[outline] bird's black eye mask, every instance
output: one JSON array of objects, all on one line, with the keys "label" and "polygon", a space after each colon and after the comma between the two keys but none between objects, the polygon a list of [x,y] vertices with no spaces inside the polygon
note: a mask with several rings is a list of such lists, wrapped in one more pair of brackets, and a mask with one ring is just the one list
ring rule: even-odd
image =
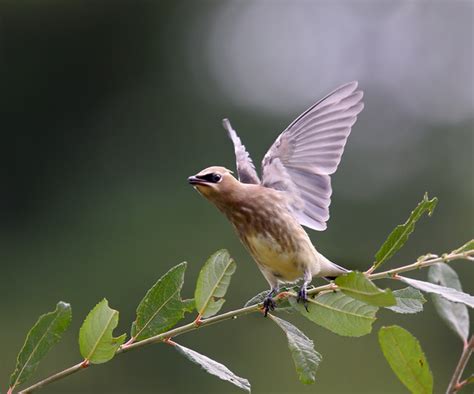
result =
[{"label": "bird's black eye mask", "polygon": [[217,183],[221,181],[222,177],[222,176],[216,173],[208,173],[210,174],[200,175],[196,176],[196,178],[201,179],[207,182],[213,183]]}]

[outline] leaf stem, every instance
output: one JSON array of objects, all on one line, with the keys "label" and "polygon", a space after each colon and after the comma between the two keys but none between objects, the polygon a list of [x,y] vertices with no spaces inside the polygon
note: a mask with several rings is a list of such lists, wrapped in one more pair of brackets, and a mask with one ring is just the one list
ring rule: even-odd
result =
[{"label": "leaf stem", "polygon": [[465,368],[466,367],[471,355],[474,350],[474,335],[472,335],[469,341],[464,345],[462,354],[455,369],[452,377],[447,389],[446,394],[453,394],[459,391],[464,385],[460,381]]},{"label": "leaf stem", "polygon": [[[245,307],[208,318],[200,320],[198,325],[195,321],[140,341],[136,342],[129,341],[118,349],[116,354],[126,353],[126,352],[137,349],[150,344],[165,342],[170,343],[171,338],[217,323],[260,311],[263,303]],[[440,257],[432,255],[425,256],[424,260],[419,260],[415,263],[382,272],[372,274],[366,273],[367,277],[374,280],[380,279],[393,278],[397,273],[405,272],[428,267],[439,262],[448,262],[461,259],[467,260],[471,260],[474,255],[474,249],[457,253],[455,251]],[[19,394],[25,394],[30,393],[47,385],[84,369],[89,365],[82,362],[55,374],[19,392]],[[455,380],[453,388],[457,391],[456,386],[471,354],[474,346],[474,339],[471,337],[468,354],[465,361],[462,357],[453,378]],[[308,295],[316,294],[323,291],[334,290],[339,287],[333,283],[325,285],[308,290]],[[287,292],[287,296],[295,295],[291,292]],[[274,298],[277,300],[282,297],[278,295]],[[463,355],[467,354],[465,349]],[[451,391],[448,393],[453,393],[456,391]]]}]

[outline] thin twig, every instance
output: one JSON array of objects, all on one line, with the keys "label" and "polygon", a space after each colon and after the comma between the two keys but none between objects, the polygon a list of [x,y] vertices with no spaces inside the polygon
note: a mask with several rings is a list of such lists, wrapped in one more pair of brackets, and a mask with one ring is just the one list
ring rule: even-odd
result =
[{"label": "thin twig", "polygon": [[19,392],[19,394],[30,393],[58,380],[59,380],[76,372],[86,369],[90,364],[81,361],[81,362],[71,367],[52,375],[45,379],[31,386],[26,389]]},{"label": "thin twig", "polygon": [[[173,337],[196,330],[203,327],[249,314],[260,311],[264,305],[260,303],[228,312],[205,319],[201,320],[199,324],[192,322],[140,341],[131,343],[130,341],[123,345],[117,350],[116,354],[121,354],[151,344],[168,341]],[[393,278],[398,273],[405,272],[428,267],[439,262],[448,262],[461,259],[470,260],[474,253],[474,249],[460,253],[450,253],[441,257],[427,256],[423,259],[412,264],[374,274],[373,273],[367,274],[368,278],[373,280],[389,278]],[[84,369],[84,363],[82,362],[55,374],[19,392],[19,394],[26,394],[34,391],[74,373]],[[312,295],[324,291],[337,289],[337,285],[332,283],[321,286],[308,290],[308,295]],[[274,300],[282,298],[277,295]],[[293,295],[289,291],[287,295]],[[459,383],[459,377],[456,383]]]},{"label": "thin twig", "polygon": [[465,368],[467,364],[474,349],[474,334],[468,342],[464,345],[462,354],[456,367],[448,387],[446,393],[449,394],[453,394],[457,392],[461,389],[464,384],[461,384],[460,381]]},{"label": "thin twig", "polygon": [[469,260],[471,256],[474,256],[474,250],[471,250],[460,253],[453,253],[441,256],[442,257],[432,257],[416,262],[412,264],[393,269],[386,271],[374,274],[369,275],[369,278],[373,280],[385,278],[389,278],[398,273],[412,271],[418,269],[425,268],[435,264],[444,262],[447,263],[451,261],[460,259]]}]

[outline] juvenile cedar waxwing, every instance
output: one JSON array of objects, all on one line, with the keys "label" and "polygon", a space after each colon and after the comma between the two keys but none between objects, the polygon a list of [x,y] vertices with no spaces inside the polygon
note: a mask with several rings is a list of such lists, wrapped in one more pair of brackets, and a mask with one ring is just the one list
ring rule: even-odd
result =
[{"label": "juvenile cedar waxwing", "polygon": [[245,147],[227,119],[222,122],[234,145],[238,177],[238,181],[227,168],[212,166],[188,178],[189,183],[201,194],[214,204],[231,222],[242,241],[271,287],[264,303],[265,315],[276,306],[272,297],[278,292],[280,283],[291,283],[304,279],[298,294],[298,301],[307,302],[307,286],[314,277],[323,277],[330,280],[348,271],[332,262],[317,251],[302,226],[321,231],[326,229],[326,223],[329,218],[329,208],[332,191],[330,177],[336,170],[352,127],[363,108],[363,91],[357,90],[358,82],[351,82],[340,87],[310,107],[288,126],[269,149],[262,162],[262,181],[258,176],[253,163]]}]

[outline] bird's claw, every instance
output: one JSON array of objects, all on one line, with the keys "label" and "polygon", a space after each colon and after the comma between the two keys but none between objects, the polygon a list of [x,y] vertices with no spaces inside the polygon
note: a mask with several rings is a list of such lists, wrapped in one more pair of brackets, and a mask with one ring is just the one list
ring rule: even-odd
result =
[{"label": "bird's claw", "polygon": [[299,303],[301,301],[307,312],[309,312],[308,307],[308,300],[306,286],[303,285],[299,290],[297,296],[297,303]]},{"label": "bird's claw", "polygon": [[272,297],[271,296],[267,296],[264,300],[263,302],[263,306],[264,316],[266,317],[269,311],[271,311],[275,310],[276,306],[276,304]]}]

